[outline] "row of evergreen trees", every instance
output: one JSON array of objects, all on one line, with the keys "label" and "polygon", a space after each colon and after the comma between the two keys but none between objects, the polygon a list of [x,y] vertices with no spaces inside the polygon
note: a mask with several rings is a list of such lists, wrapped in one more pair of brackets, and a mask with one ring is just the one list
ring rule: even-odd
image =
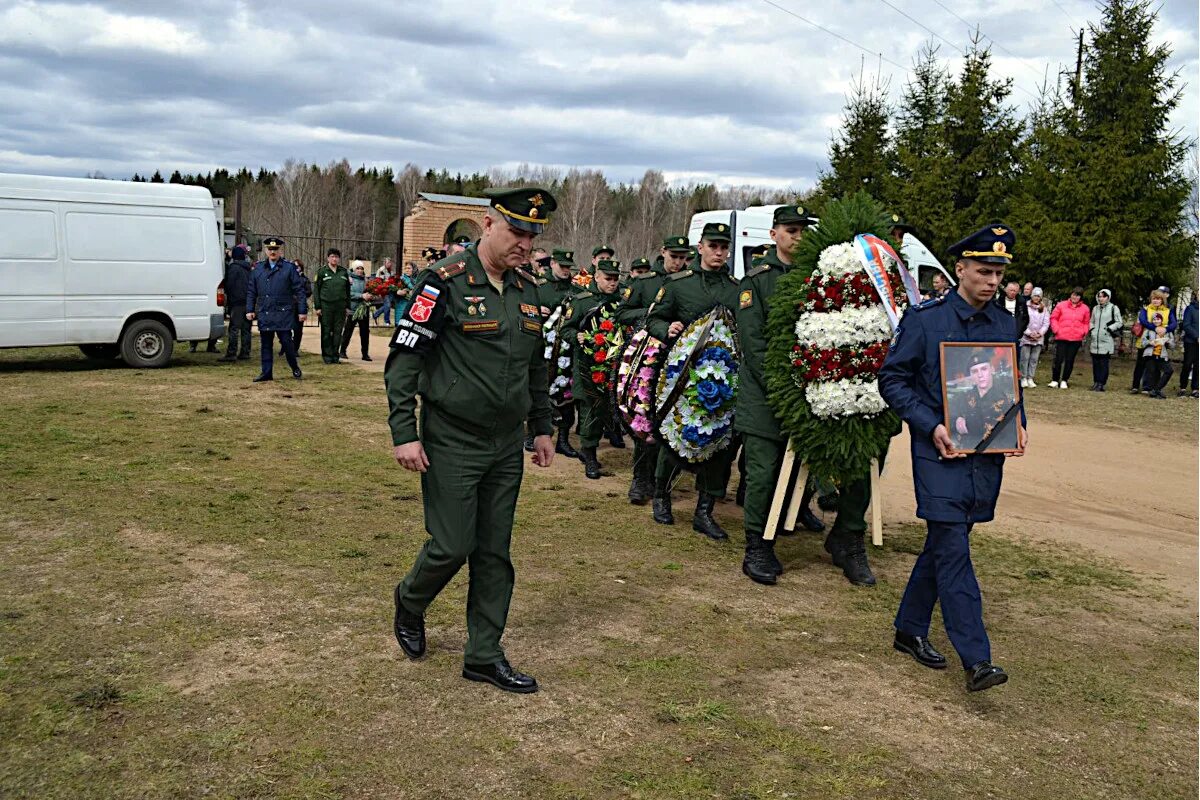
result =
[{"label": "row of evergreen trees", "polygon": [[1074,286],[1112,289],[1123,302],[1131,303],[1161,283],[1195,285],[1197,255],[1194,144],[1169,129],[1169,117],[1181,99],[1178,76],[1167,71],[1170,47],[1152,42],[1156,13],[1147,0],[1106,0],[1099,23],[1088,27],[1079,73],[1062,91],[1045,88],[1038,103],[1025,118],[1009,103],[1012,82],[993,77],[990,52],[976,42],[964,55],[960,71],[954,76],[940,65],[932,45],[921,52],[896,108],[890,104],[886,86],[859,81],[847,103],[843,126],[830,146],[831,169],[822,179],[815,202],[865,189],[919,229],[918,236],[938,254],[968,231],[995,220],[1005,220],[1017,232],[1015,278],[1033,281],[1060,296]]}]

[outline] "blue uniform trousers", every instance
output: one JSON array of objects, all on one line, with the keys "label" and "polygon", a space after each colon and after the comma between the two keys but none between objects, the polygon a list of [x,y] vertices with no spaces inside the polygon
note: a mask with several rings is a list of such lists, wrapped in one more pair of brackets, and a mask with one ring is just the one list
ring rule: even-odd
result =
[{"label": "blue uniform trousers", "polygon": [[969,537],[973,524],[964,522],[939,522],[929,520],[925,545],[914,566],[895,619],[895,627],[899,632],[927,638],[934,604],[940,600],[946,631],[965,668],[991,659],[990,644],[983,622],[981,594],[970,556]]},{"label": "blue uniform trousers", "polygon": [[261,372],[265,375],[272,375],[273,365],[274,337],[278,336],[280,345],[287,361],[292,370],[299,370],[291,330],[268,330],[264,331],[260,329],[261,355]]}]

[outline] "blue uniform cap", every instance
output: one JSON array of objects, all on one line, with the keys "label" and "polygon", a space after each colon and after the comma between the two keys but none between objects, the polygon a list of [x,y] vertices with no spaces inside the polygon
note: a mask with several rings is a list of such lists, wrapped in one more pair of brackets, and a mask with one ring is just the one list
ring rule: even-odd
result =
[{"label": "blue uniform cap", "polygon": [[948,248],[947,253],[957,259],[968,259],[991,263],[1011,264],[1013,256],[1012,251],[1015,244],[1015,235],[1010,227],[1002,223],[993,223],[971,234]]}]

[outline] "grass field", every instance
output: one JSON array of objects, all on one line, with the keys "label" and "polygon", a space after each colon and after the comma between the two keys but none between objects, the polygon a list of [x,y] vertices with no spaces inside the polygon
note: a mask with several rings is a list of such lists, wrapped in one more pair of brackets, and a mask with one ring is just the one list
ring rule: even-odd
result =
[{"label": "grass field", "polygon": [[[403,659],[391,635],[391,591],[423,541],[418,479],[392,464],[379,375],[305,358],[306,381],[252,386],[253,365],[217,365],[209,355],[179,353],[175,367],[155,372],[99,367],[63,349],[0,351],[0,382],[7,402],[0,426],[0,797],[25,798],[492,798],[841,798],[1184,798],[1197,794],[1197,626],[1185,602],[1158,582],[1077,550],[1015,542],[1000,522],[978,529],[973,541],[995,656],[1014,676],[1003,688],[968,696],[957,667],[937,674],[890,650],[891,619],[924,531],[913,523],[888,529],[885,549],[871,554],[880,585],[856,590],[828,565],[818,537],[789,538],[778,547],[789,573],[778,588],[756,587],[740,575],[740,547],[708,543],[683,524],[664,530],[619,495],[585,486],[577,471],[527,471],[514,537],[517,587],[505,643],[513,663],[537,676],[544,690],[521,698],[460,679],[465,579],[461,574],[428,612],[430,656],[418,664]],[[1031,392],[1030,407],[1057,420],[1156,430],[1194,447],[1197,406],[1116,394],[1046,391]],[[737,507],[722,504],[718,513],[737,542],[742,531]],[[604,453],[609,468],[628,469],[626,451]],[[933,641],[952,654],[936,619]]]}]

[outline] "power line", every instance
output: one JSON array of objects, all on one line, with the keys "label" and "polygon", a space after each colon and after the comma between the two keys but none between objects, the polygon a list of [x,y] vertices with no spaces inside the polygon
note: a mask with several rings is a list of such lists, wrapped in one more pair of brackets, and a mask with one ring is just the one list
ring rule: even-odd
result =
[{"label": "power line", "polygon": [[1045,76],[1039,75],[1035,69],[1018,56],[1006,48],[991,37],[983,33],[979,25],[970,23],[939,0],[932,0],[942,9],[953,16],[970,29],[978,31],[981,36],[986,39],[994,46],[1010,57],[1016,60],[1032,72],[1040,79]]},{"label": "power line", "polygon": [[877,57],[881,60],[899,69],[907,71],[908,68],[886,57],[880,52],[873,51],[853,41],[846,37],[820,25],[770,0],[761,0],[765,3],[804,22],[809,25],[822,31],[870,55]]}]

